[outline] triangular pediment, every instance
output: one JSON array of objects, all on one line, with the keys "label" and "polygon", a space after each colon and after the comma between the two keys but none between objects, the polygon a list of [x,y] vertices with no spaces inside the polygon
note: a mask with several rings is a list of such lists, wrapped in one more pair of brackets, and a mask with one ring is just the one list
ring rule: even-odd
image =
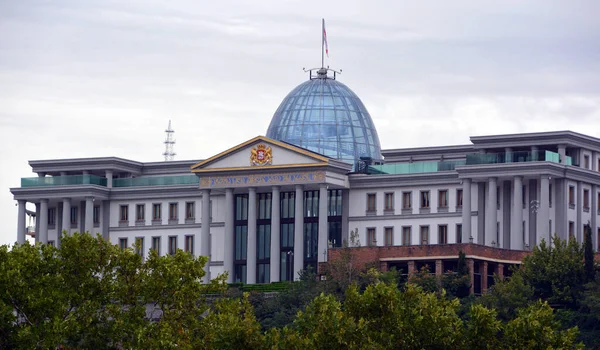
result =
[{"label": "triangular pediment", "polygon": [[267,168],[274,169],[300,167],[325,166],[329,164],[329,158],[302,148],[286,143],[278,141],[262,136],[258,136],[254,138],[196,164],[191,167],[192,172],[198,173],[204,172],[250,170]]}]

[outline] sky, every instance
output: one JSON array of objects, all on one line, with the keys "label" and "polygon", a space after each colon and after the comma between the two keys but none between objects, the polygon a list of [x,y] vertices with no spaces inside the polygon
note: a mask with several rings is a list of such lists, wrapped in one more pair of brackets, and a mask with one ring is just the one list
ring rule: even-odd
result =
[{"label": "sky", "polygon": [[304,1],[90,0],[0,0],[0,245],[16,241],[17,207],[9,188],[20,186],[20,177],[33,177],[28,160],[112,156],[142,161],[163,161],[165,130],[170,119],[174,130],[176,159],[204,159],[258,135],[264,135],[275,110],[288,92],[308,78],[301,68],[320,67],[321,47],[321,17],[326,19],[330,55],[325,65],[344,71],[338,79],[356,92],[372,115],[383,149],[469,143],[469,136],[560,130],[571,130],[600,138],[600,0],[410,1],[356,1]]}]

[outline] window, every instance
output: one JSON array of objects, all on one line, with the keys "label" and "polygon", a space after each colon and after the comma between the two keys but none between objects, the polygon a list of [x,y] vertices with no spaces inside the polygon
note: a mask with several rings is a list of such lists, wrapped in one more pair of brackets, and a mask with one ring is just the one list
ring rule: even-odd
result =
[{"label": "window", "polygon": [[186,235],[185,238],[185,251],[188,252],[193,255],[194,253],[194,235]]},{"label": "window", "polygon": [[574,223],[573,221],[569,221],[568,226],[569,238],[570,240],[575,238],[575,234],[574,229],[575,231]]},{"label": "window", "polygon": [[429,226],[420,226],[420,243],[424,245],[425,245],[429,244]]},{"label": "window", "polygon": [[100,206],[94,206],[93,211],[93,224],[95,225],[99,225],[100,221]]},{"label": "window", "polygon": [[128,205],[121,205],[120,208],[120,213],[119,220],[122,222],[128,221]]},{"label": "window", "polygon": [[169,220],[177,220],[178,218],[178,203],[169,203]]},{"label": "window", "polygon": [[71,207],[70,219],[71,223],[72,224],[76,225],[78,222],[78,207]]},{"label": "window", "polygon": [[406,246],[410,246],[411,244],[411,235],[412,233],[411,226],[405,226],[403,227],[402,228],[402,245]]},{"label": "window", "polygon": [[128,245],[127,241],[127,238],[120,238],[119,241],[119,247],[124,250],[125,248],[126,250]]},{"label": "window", "polygon": [[438,228],[438,244],[447,244],[448,242],[448,226],[446,225],[439,225]]},{"label": "window", "polygon": [[367,240],[368,246],[376,246],[377,242],[376,241],[376,232],[375,228],[368,228],[367,231]]},{"label": "window", "polygon": [[152,237],[152,249],[155,250],[158,255],[160,255],[160,249],[161,237],[159,236],[154,236],[156,237]]},{"label": "window", "polygon": [[582,166],[586,169],[589,169],[590,167],[590,156],[588,155],[584,155],[584,166]]},{"label": "window", "polygon": [[53,247],[55,247],[55,241],[51,240],[49,240],[48,242],[48,246],[49,245]]},{"label": "window", "polygon": [[463,204],[463,190],[461,189],[457,189],[456,192],[456,207],[458,208],[462,208]]},{"label": "window", "polygon": [[438,208],[447,208],[448,206],[448,190],[439,190],[438,193]]},{"label": "window", "polygon": [[143,255],[144,249],[144,238],[142,237],[136,237],[136,245],[135,250],[136,248],[136,254],[137,254],[142,257],[145,255]]},{"label": "window", "polygon": [[583,206],[584,210],[589,211],[590,205],[589,191],[588,189],[584,189],[583,194]]},{"label": "window", "polygon": [[48,208],[48,226],[55,226],[56,218],[56,208]]},{"label": "window", "polygon": [[185,219],[188,220],[194,220],[195,218],[195,202],[186,202],[186,210]]},{"label": "window", "polygon": [[412,207],[412,192],[403,192],[402,194],[403,198],[402,205],[402,209],[411,209]]},{"label": "window", "polygon": [[376,194],[372,193],[368,193],[370,194],[367,194],[367,211],[370,212],[375,212],[376,210]]},{"label": "window", "polygon": [[430,192],[428,191],[421,191],[420,194],[420,208],[421,208],[425,209],[430,207]]},{"label": "window", "polygon": [[304,203],[303,201],[304,208],[304,217],[306,218],[311,217],[309,218],[314,218],[318,217],[319,209],[319,191],[304,191]]},{"label": "window", "polygon": [[500,188],[498,185],[496,188],[496,205],[497,209],[500,209],[500,201],[501,195]]},{"label": "window", "polygon": [[141,222],[143,222],[145,219],[145,205],[143,204],[137,204],[136,207],[136,221]]},{"label": "window", "polygon": [[526,185],[523,185],[522,188],[522,201],[523,209],[527,208],[527,200],[526,193],[527,195],[526,189]]},{"label": "window", "polygon": [[575,206],[575,187],[571,185],[569,187],[568,195],[569,207],[574,208]]},{"label": "window", "polygon": [[154,203],[153,206],[152,220],[160,220],[162,219],[161,212],[162,205],[159,203]]},{"label": "window", "polygon": [[553,198],[553,188],[552,184],[549,184],[549,207],[552,208]]},{"label": "window", "polygon": [[457,224],[456,227],[456,242],[457,244],[461,244],[462,242],[462,224]]},{"label": "window", "polygon": [[597,230],[597,245],[598,243],[597,251],[600,251],[600,226]]},{"label": "window", "polygon": [[177,250],[177,236],[169,236],[168,254],[171,255],[175,255],[175,254]]},{"label": "window", "polygon": [[385,245],[388,246],[393,246],[393,227],[386,227],[385,230]]},{"label": "window", "polygon": [[385,193],[385,201],[384,210],[389,211],[393,211],[394,209],[394,193],[392,192],[388,193]]}]

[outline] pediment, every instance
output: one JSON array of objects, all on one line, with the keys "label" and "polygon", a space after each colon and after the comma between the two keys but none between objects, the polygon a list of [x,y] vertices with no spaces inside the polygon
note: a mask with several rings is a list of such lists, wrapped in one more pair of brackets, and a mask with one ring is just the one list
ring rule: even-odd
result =
[{"label": "pediment", "polygon": [[198,173],[203,172],[233,171],[242,170],[277,169],[299,167],[324,166],[329,164],[329,158],[302,148],[286,143],[278,141],[263,136],[259,136],[243,143],[196,164],[191,167],[192,172]]}]

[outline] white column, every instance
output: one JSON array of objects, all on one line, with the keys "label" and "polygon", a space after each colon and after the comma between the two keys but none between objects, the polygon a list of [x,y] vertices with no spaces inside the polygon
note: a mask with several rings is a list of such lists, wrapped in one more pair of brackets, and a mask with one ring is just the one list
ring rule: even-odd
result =
[{"label": "white column", "polygon": [[511,207],[512,207],[511,218],[511,245],[510,249],[520,250],[524,250],[523,227],[523,211],[522,206],[523,198],[523,194],[522,190],[523,186],[523,176],[515,176],[513,179],[513,193]]},{"label": "white column", "polygon": [[280,189],[277,185],[272,188],[271,222],[270,267],[270,282],[278,282],[280,279],[281,260],[280,255]]},{"label": "white column", "polygon": [[[200,255],[203,256],[210,257],[210,190],[205,188],[202,192],[202,198],[201,231],[201,236]],[[204,282],[207,283],[210,281],[210,258],[205,268],[206,274],[204,277]]]},{"label": "white column", "polygon": [[40,204],[39,225],[39,232],[35,234],[39,234],[39,241],[44,244],[48,243],[48,199],[40,199]]},{"label": "white column", "polygon": [[235,242],[234,229],[234,197],[232,188],[227,188],[225,191],[225,207],[224,246],[224,268],[228,273],[228,283],[232,283],[234,275],[234,248]]},{"label": "white column", "polygon": [[493,177],[488,179],[488,189],[486,206],[485,233],[485,245],[491,246],[492,242],[496,242],[496,246],[498,246],[497,237],[497,178]]},{"label": "white column", "polygon": [[112,188],[113,186],[113,171],[111,170],[107,170],[106,169],[105,174],[107,181],[107,188]]},{"label": "white column", "polygon": [[564,145],[558,145],[559,160],[560,164],[566,164],[566,146]]},{"label": "white column", "polygon": [[471,179],[463,179],[463,194],[462,217],[462,243],[469,243],[471,235],[471,225],[472,221],[471,214],[472,210],[471,205]]},{"label": "white column", "polygon": [[[86,197],[85,214],[85,231],[93,235],[95,234],[93,226],[93,218],[94,198],[92,197]],[[131,213],[129,214],[133,214],[135,213]]]},{"label": "white column", "polygon": [[65,235],[69,235],[71,231],[70,232],[71,222],[71,199],[69,198],[63,198],[63,208],[62,217],[63,227],[63,231],[66,231]]},{"label": "white column", "polygon": [[304,211],[303,209],[304,195],[303,185],[296,185],[295,192],[295,214],[294,237],[294,253],[293,280],[299,280],[299,272],[304,269]]},{"label": "white column", "polygon": [[326,184],[321,184],[319,192],[319,208],[318,231],[318,249],[317,253],[318,257],[318,262],[327,262],[328,236],[328,190]]},{"label": "white column", "polygon": [[257,219],[257,209],[256,188],[249,188],[248,205],[248,220],[247,243],[247,252],[246,269],[247,273],[246,280],[247,284],[255,284],[257,275],[256,269],[257,267],[257,227],[256,223]]},{"label": "white column", "polygon": [[24,200],[18,200],[18,212],[17,235],[17,243],[20,244],[24,244],[26,239],[26,201]]},{"label": "white column", "polygon": [[549,179],[548,175],[542,175],[540,178],[540,191],[539,206],[537,216],[537,236],[536,243],[538,246],[543,238],[547,244],[550,244],[549,219]]}]

